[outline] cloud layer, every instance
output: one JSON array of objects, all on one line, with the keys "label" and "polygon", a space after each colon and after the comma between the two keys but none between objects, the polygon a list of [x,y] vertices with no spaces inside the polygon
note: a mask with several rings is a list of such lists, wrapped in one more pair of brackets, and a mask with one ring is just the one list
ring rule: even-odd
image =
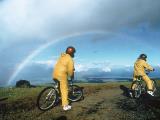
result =
[{"label": "cloud layer", "polygon": [[96,30],[116,30],[122,27],[134,27],[140,24],[147,23],[151,28],[155,28],[160,25],[159,21],[160,21],[159,11],[160,11],[160,0],[140,0],[142,1],[136,0],[132,1],[124,0],[101,0],[97,1],[87,0],[59,0],[61,1],[53,0],[45,0],[47,1],[39,0],[13,0],[11,1],[5,0],[0,2],[0,26],[1,40],[5,40],[9,39],[10,41],[15,40],[27,40],[35,38],[45,41],[48,38],[55,38],[64,35],[71,34],[75,32],[89,31]]}]

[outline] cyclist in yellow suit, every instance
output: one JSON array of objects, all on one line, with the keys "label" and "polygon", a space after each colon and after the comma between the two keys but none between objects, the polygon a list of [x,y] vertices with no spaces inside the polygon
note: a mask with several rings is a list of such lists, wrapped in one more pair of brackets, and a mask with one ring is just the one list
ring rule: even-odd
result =
[{"label": "cyclist in yellow suit", "polygon": [[[142,76],[142,79],[146,82],[148,90],[147,89],[147,93],[151,95],[151,96],[155,96],[153,94],[153,84],[151,79],[150,81],[150,79],[146,73],[145,70],[153,71],[154,69],[145,61],[147,61],[146,58],[147,60],[147,55],[145,54],[141,54],[137,60],[134,65],[134,69],[133,80],[136,80],[137,78],[137,76]],[[133,83],[132,89],[134,89],[135,85]]]},{"label": "cyclist in yellow suit", "polygon": [[56,64],[54,68],[53,74],[53,78],[54,80],[58,80],[60,84],[60,89],[62,100],[63,111],[64,110],[70,110],[71,108],[70,104],[69,106],[68,97],[68,77],[71,77],[71,80],[74,76],[74,62],[72,58],[74,57],[74,53],[76,52],[75,48],[71,46],[69,46],[66,50],[66,52],[61,54],[61,55]]}]

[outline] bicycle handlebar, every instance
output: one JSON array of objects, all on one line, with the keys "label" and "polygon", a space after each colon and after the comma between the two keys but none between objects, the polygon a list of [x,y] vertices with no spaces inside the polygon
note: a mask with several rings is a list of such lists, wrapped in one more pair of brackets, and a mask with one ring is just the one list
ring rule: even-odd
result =
[{"label": "bicycle handlebar", "polygon": [[145,71],[147,75],[151,72],[155,71],[155,69],[151,70],[145,70]]}]

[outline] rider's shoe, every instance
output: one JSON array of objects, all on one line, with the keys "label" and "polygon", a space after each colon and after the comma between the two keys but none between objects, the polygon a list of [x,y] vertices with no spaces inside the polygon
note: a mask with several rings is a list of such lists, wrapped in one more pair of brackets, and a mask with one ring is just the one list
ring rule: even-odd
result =
[{"label": "rider's shoe", "polygon": [[129,95],[132,99],[133,98],[133,94],[130,90]]},{"label": "rider's shoe", "polygon": [[66,111],[71,109],[71,106],[69,105],[67,105],[63,107],[63,110]]},{"label": "rider's shoe", "polygon": [[153,91],[147,91],[147,92],[149,95],[154,97],[154,95]]}]

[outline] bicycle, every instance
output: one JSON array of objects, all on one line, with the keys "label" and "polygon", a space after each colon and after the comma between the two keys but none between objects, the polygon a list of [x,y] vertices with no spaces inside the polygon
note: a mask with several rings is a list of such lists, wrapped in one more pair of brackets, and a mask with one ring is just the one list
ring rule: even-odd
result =
[{"label": "bicycle", "polygon": [[[132,86],[135,85],[134,89],[133,90],[133,97],[137,99],[138,97],[139,99],[142,94],[146,94],[147,92],[147,88],[146,84],[144,85],[142,76],[137,76],[137,78],[134,82],[133,80]],[[157,92],[158,95],[158,89],[156,81],[153,79],[152,78],[153,86],[153,92],[155,96],[156,92]],[[146,75],[147,73],[147,76],[150,72],[151,71],[147,71]]]},{"label": "bicycle", "polygon": [[[56,82],[52,85],[54,86],[49,86],[43,89],[39,94],[37,98],[37,106],[40,110],[45,111],[50,109],[54,107],[54,105],[55,107],[58,102],[59,104],[60,99],[61,95],[60,97],[59,83],[57,82]],[[69,90],[68,97],[69,101],[74,102],[81,100],[83,97],[83,92],[82,88],[77,85],[75,85],[73,84],[73,80],[71,80],[73,79],[69,80]]]}]

